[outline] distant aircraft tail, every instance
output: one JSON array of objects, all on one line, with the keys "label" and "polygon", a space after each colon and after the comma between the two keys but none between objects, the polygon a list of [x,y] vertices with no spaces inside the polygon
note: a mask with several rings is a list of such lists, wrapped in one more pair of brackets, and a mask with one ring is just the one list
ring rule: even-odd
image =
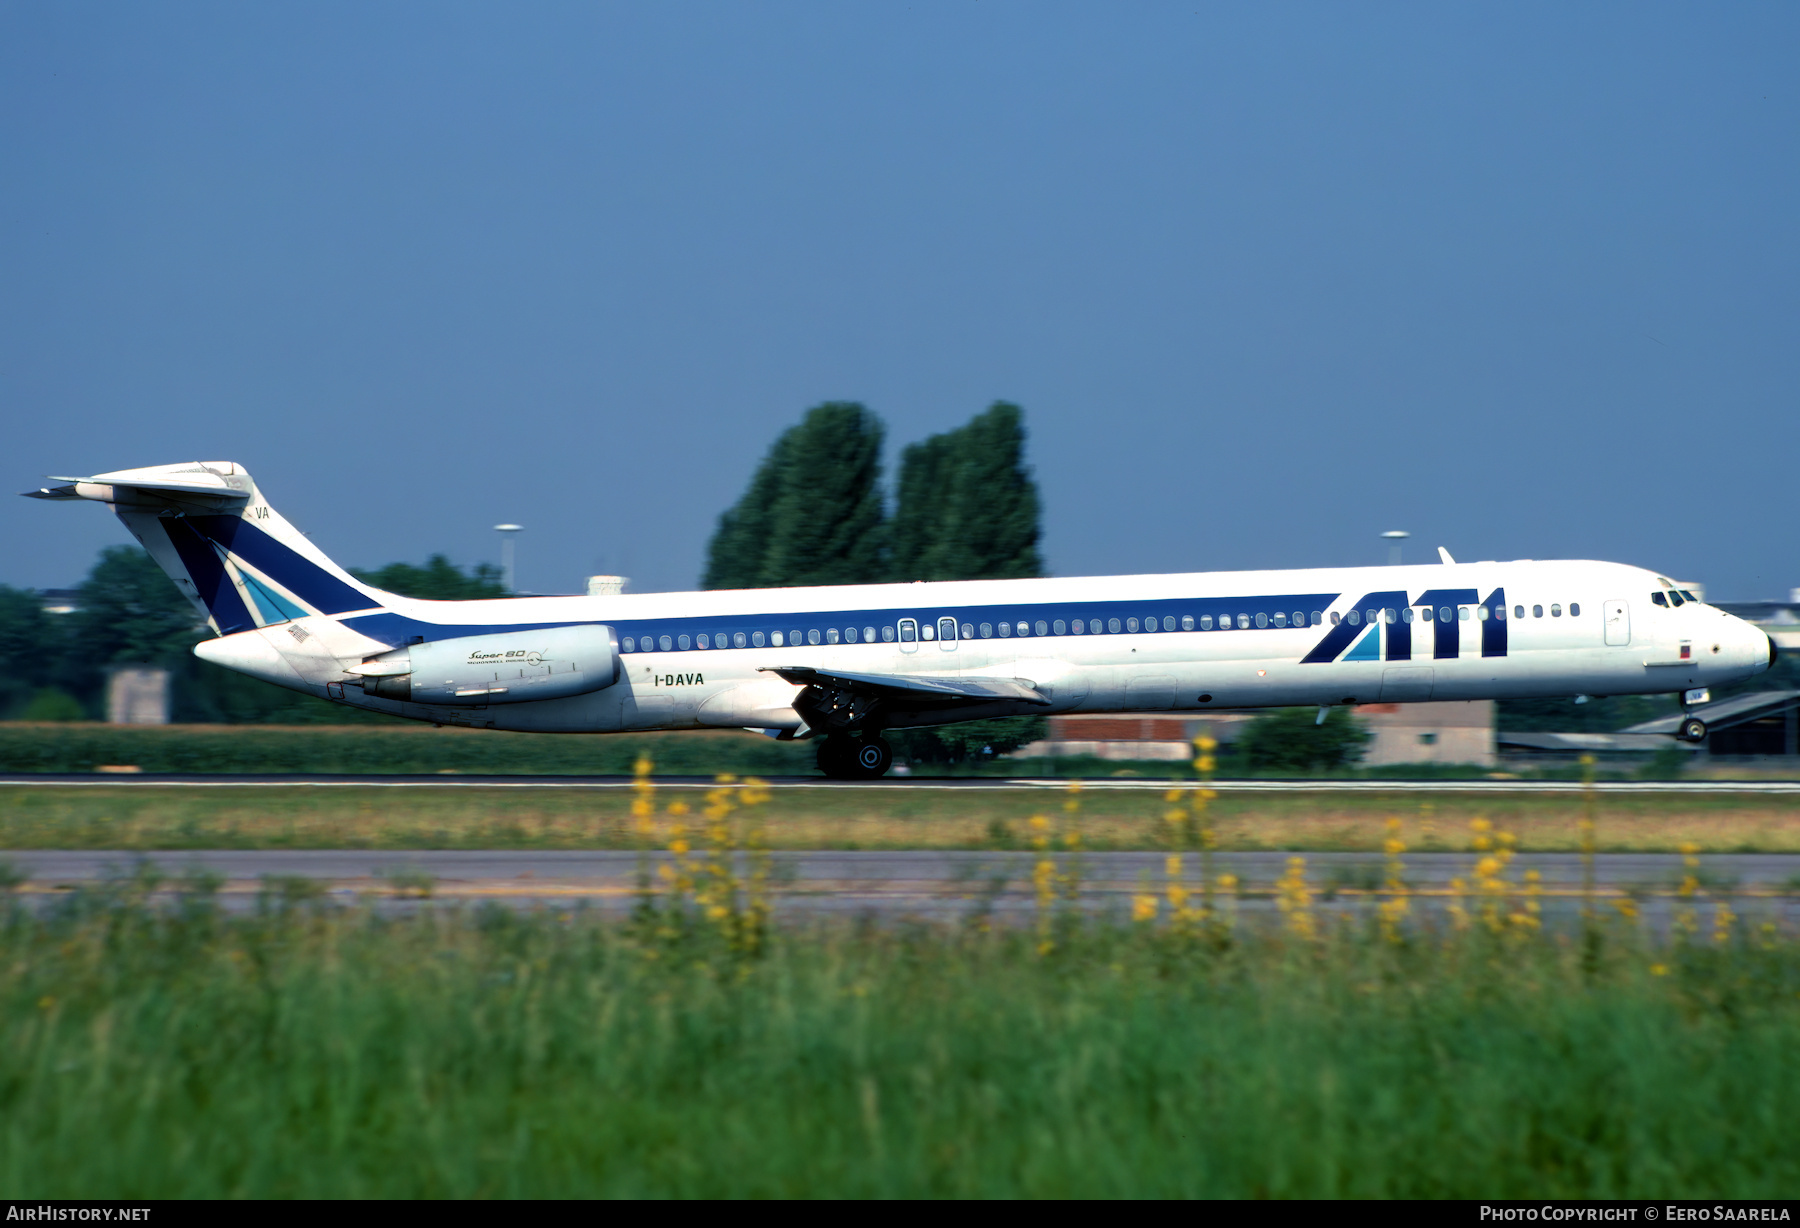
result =
[{"label": "distant aircraft tail", "polygon": [[390,595],[360,582],[326,556],[264,500],[248,472],[232,462],[195,462],[125,470],[79,478],[52,478],[62,484],[27,493],[36,498],[93,500],[107,503],[221,636],[314,615],[339,616],[388,608]]}]

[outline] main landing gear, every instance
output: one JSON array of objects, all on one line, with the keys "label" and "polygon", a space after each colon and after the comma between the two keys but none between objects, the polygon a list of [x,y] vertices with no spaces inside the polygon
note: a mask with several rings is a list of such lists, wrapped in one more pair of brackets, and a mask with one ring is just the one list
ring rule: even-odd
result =
[{"label": "main landing gear", "polygon": [[891,766],[893,755],[891,744],[878,735],[872,735],[857,741],[845,734],[828,735],[820,744],[817,753],[817,766],[826,776],[835,779],[874,779],[883,776]]},{"label": "main landing gear", "polygon": [[1682,720],[1678,728],[1677,737],[1682,740],[1692,743],[1699,743],[1704,741],[1708,732],[1705,722],[1697,717],[1689,717]]}]

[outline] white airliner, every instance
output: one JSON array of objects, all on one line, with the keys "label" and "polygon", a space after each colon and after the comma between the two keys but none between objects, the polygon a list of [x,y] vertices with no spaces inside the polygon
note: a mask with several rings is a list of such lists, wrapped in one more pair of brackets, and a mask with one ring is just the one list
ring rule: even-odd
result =
[{"label": "white airliner", "polygon": [[[1772,666],[1776,649],[1766,634],[1642,568],[1595,561],[1453,562],[1428,565],[445,601],[405,598],[358,582],[270,507],[246,470],[230,462],[145,467],[57,481],[32,497],[108,503],[219,635],[193,649],[200,658],[332,702],[440,724],[549,733],[747,727],[784,739],[819,737],[819,767],[833,777],[880,777],[892,761],[882,730],[1029,713],[1156,711],[1319,705],[1417,701],[1685,692],[1744,680]],[[1690,716],[1678,736],[1704,738],[1704,723]]]}]

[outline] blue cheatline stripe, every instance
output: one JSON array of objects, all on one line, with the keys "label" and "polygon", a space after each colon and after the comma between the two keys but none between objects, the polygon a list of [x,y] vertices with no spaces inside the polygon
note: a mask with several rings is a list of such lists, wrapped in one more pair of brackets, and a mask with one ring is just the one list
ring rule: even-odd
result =
[{"label": "blue cheatline stripe", "polygon": [[[431,623],[388,611],[344,618],[344,625],[395,647],[416,637],[429,640],[603,622],[634,642],[634,651],[653,651],[665,634],[674,646],[685,633],[693,646],[704,633],[712,646],[725,647],[721,637],[762,635],[766,646],[772,646],[773,633],[782,633],[785,647],[795,645],[789,638],[797,632],[802,647],[815,631],[826,643],[824,631],[854,629],[859,643],[872,628],[879,643],[883,627],[892,633],[903,618],[935,627],[940,618],[950,618],[977,630],[985,622],[998,638],[998,624],[1005,622],[1013,634],[1008,639],[1061,635],[1111,634],[1114,619],[1123,633],[1134,618],[1142,634],[1153,617],[1160,634],[1165,619],[1174,620],[1172,630],[1183,630],[1190,617],[1196,630],[1209,618],[1213,629],[1235,631],[1240,618],[1255,630],[1259,614],[1267,629],[1276,630],[1274,618],[1280,614],[1286,629],[1315,624],[1338,595],[1334,594],[1297,594],[1243,597],[873,610],[844,610],[779,614],[761,612],[653,619],[569,620],[511,624],[454,625]],[[1076,634],[1070,624],[1079,617],[1084,630]],[[1098,632],[1086,629],[1098,622]]]},{"label": "blue cheatline stripe", "polygon": [[257,625],[217,554],[214,545],[194,531],[185,518],[157,520],[176,550],[220,634],[227,635],[253,628]]},{"label": "blue cheatline stripe", "polygon": [[186,518],[197,532],[217,543],[281,586],[307,605],[323,614],[337,614],[368,608],[374,603],[372,599],[241,518],[226,516],[194,516]]},{"label": "blue cheatline stripe", "polygon": [[[940,619],[952,619],[981,639],[1177,631],[1215,631],[1247,629],[1285,630],[1318,625],[1337,594],[1294,594],[1239,597],[1108,601],[969,607],[946,606],[876,610],[844,610],[779,614],[724,614],[681,618],[605,620],[638,651],[657,651],[665,635],[676,649],[683,634],[697,650],[700,635],[708,636],[708,647],[723,647],[741,633],[752,643],[760,633],[764,646],[773,646],[773,635],[781,633],[784,646],[811,646],[814,633],[829,645],[828,631],[836,631],[845,643],[853,630],[857,641],[891,642],[882,632],[894,633],[903,618],[935,628]],[[992,630],[988,637],[979,632],[983,623]],[[1000,636],[1002,623],[1011,634]]]},{"label": "blue cheatline stripe", "polygon": [[598,620],[574,620],[525,623],[455,625],[426,622],[395,613],[385,612],[340,619],[343,625],[380,642],[396,647],[416,641],[437,641],[460,637],[547,629],[566,626],[595,625]]},{"label": "blue cheatline stripe", "polygon": [[1351,651],[1341,658],[1345,661],[1372,661],[1380,659],[1380,635],[1379,626],[1369,626],[1367,632]]},{"label": "blue cheatline stripe", "polygon": [[307,616],[307,612],[264,584],[246,571],[240,571],[246,589],[252,597],[264,625],[278,623]]}]

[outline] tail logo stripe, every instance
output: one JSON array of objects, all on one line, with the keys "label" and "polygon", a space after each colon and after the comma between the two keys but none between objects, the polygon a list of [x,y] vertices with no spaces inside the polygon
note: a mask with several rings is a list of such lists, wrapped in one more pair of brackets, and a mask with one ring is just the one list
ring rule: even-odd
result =
[{"label": "tail logo stripe", "polygon": [[375,601],[248,522],[235,517],[205,516],[187,518],[195,529],[253,567],[308,605],[325,614],[338,614],[371,608]]}]

